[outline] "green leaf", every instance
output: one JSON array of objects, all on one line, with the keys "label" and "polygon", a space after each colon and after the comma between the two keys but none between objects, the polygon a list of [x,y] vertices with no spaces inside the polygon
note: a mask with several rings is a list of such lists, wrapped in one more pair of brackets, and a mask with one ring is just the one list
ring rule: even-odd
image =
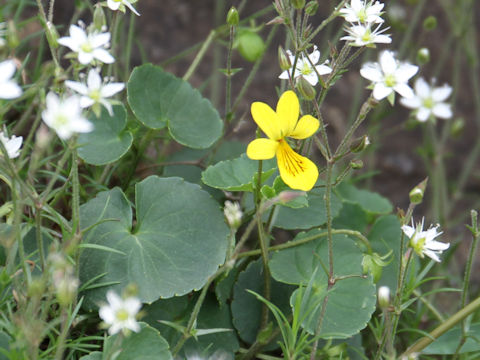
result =
[{"label": "green leaf", "polygon": [[[246,292],[247,289],[263,295],[264,291],[263,267],[260,259],[249,264],[247,268],[239,276],[237,282],[234,287],[234,294],[231,306],[233,319],[233,323],[241,339],[251,345],[256,339],[259,330],[262,308],[262,303],[254,296]],[[270,301],[276,305],[286,314],[290,314],[289,298],[293,288],[284,284],[277,282],[272,279],[271,288],[271,297]],[[274,349],[278,347],[275,340],[270,343],[265,349]]]},{"label": "green leaf", "polygon": [[[1,331],[0,332],[0,349],[5,350],[6,354],[7,353],[9,352],[10,344],[12,341],[12,340],[5,332]],[[10,358],[8,358],[0,352],[0,360],[7,360]]]},{"label": "green leaf", "polygon": [[[252,181],[255,175],[258,171],[258,161],[249,159],[246,154],[242,154],[240,157],[232,160],[222,161],[214,165],[207,168],[202,174],[202,181],[207,185],[214,188],[230,191],[253,191]],[[262,182],[264,181],[274,173],[276,165],[274,159],[263,161],[262,166]]]},{"label": "green leaf", "polygon": [[[449,355],[454,354],[460,341],[462,336],[462,332],[460,327],[456,327],[447,331],[447,332],[438,338],[432,343],[422,350],[422,354]],[[466,335],[468,336],[465,343],[460,349],[459,353],[475,352],[480,351],[480,323],[470,324],[470,327]]]},{"label": "green leaf", "polygon": [[[121,351],[116,359],[117,360],[129,360],[133,359],[140,360],[169,360],[173,358],[169,350],[169,345],[165,339],[160,334],[157,330],[144,323],[140,323],[142,329],[137,333],[133,332],[122,340],[121,347]],[[117,337],[122,335],[117,334],[108,338],[107,341],[106,348],[114,346]]]},{"label": "green leaf", "polygon": [[337,229],[349,229],[358,231],[364,233],[366,229],[368,224],[368,220],[367,213],[358,205],[353,203],[347,202],[343,202],[339,215],[334,218],[333,223],[333,227]]},{"label": "green leaf", "polygon": [[[357,333],[365,327],[375,309],[376,291],[371,277],[363,278],[361,263],[363,257],[361,252],[354,241],[343,235],[334,235],[333,240],[333,253],[334,273],[336,277],[346,277],[338,280],[328,291],[328,300],[320,334],[324,338],[347,338]],[[312,294],[307,308],[318,306],[316,311],[310,316],[304,325],[309,332],[315,332],[324,299],[327,294],[328,280],[324,268],[328,268],[328,243],[326,237],[320,237],[303,245],[275,252],[272,256],[270,263],[271,274],[278,281],[296,285],[309,283],[311,277],[315,275],[312,290]],[[322,231],[316,229],[301,233],[296,236],[295,241],[319,235]],[[294,304],[295,292],[290,301]]]},{"label": "green leaf", "polygon": [[[327,220],[324,197],[325,191],[324,189],[316,189],[308,193],[308,206],[300,208],[290,208],[282,206],[278,208],[278,214],[274,225],[279,228],[291,230],[300,229],[307,229],[325,224]],[[332,217],[336,217],[338,215],[342,205],[339,199],[332,193],[331,200],[331,207]]]},{"label": "green leaf", "polygon": [[[188,183],[178,178],[160,178],[156,176],[151,176],[136,185],[136,226],[132,230],[132,210],[130,204],[120,189],[116,188],[109,191],[99,193],[96,198],[81,206],[81,224],[82,230],[104,219],[118,219],[118,221],[103,222],[85,233],[84,241],[114,249],[127,255],[90,248],[84,249],[80,258],[80,278],[83,283],[105,272],[107,274],[100,279],[101,283],[119,282],[114,288],[120,293],[128,283],[136,283],[139,288],[139,296],[143,302],[152,302],[159,298],[185,294],[193,290],[201,288],[224,260],[229,232],[218,204],[204,191],[197,185]],[[86,291],[86,302],[91,308],[103,299],[108,288],[104,287]]]},{"label": "green leaf", "polygon": [[160,129],[168,125],[168,129],[172,137],[181,144],[189,147],[201,149],[208,148],[222,135],[223,123],[217,111],[207,99],[202,97],[199,91],[192,88],[189,83],[151,64],[145,64],[134,69],[127,84],[128,100],[134,114],[145,126],[154,129]]},{"label": "green leaf", "polygon": [[365,210],[372,213],[381,214],[387,214],[392,212],[393,207],[389,200],[376,193],[365,190],[361,190],[350,184],[343,182],[336,187],[336,194],[340,197],[345,201],[357,204]]},{"label": "green leaf", "polygon": [[102,360],[103,356],[104,355],[100,352],[94,351],[96,352],[93,352],[88,355],[86,355],[80,358],[80,360]]},{"label": "green leaf", "polygon": [[123,105],[115,105],[113,108],[113,115],[111,116],[103,106],[100,117],[93,115],[88,119],[94,124],[94,129],[92,132],[79,135],[78,142],[81,146],[78,150],[78,154],[85,162],[95,165],[103,165],[114,162],[122,157],[129,149],[133,141],[133,137],[130,131],[125,130],[126,120],[126,111]]}]

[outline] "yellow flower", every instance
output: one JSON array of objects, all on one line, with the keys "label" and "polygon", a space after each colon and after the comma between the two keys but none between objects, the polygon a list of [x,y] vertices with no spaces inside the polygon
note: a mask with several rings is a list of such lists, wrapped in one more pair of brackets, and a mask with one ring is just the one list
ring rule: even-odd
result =
[{"label": "yellow flower", "polygon": [[315,164],[307,158],[300,155],[293,150],[288,143],[285,138],[304,139],[313,135],[317,130],[319,126],[319,121],[310,115],[302,116],[299,120],[300,108],[298,99],[294,91],[285,91],[279,99],[275,112],[271,107],[264,103],[260,102],[254,102],[251,107],[251,111],[253,119],[260,128],[268,137],[253,140],[248,146],[247,151],[247,155],[250,159],[257,160],[263,160],[270,159],[276,156],[280,175],[283,181],[291,188],[306,191],[311,190],[318,178],[318,170]]}]

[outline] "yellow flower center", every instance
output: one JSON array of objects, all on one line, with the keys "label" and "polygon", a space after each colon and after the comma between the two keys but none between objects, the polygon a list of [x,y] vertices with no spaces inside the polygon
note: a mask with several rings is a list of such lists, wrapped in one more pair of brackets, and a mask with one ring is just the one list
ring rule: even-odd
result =
[{"label": "yellow flower center", "polygon": [[80,47],[83,52],[89,53],[93,51],[93,49],[91,45],[89,44],[91,43],[86,42],[82,44],[81,45]]},{"label": "yellow flower center", "polygon": [[394,75],[392,74],[387,74],[384,81],[386,86],[389,87],[394,87],[396,84],[396,79]]},{"label": "yellow flower center", "polygon": [[89,97],[96,102],[99,102],[101,99],[101,94],[99,90],[94,90],[89,93]]},{"label": "yellow flower center", "polygon": [[363,35],[362,37],[362,41],[365,42],[370,42],[371,40],[371,33],[370,29],[367,29]]},{"label": "yellow flower center", "polygon": [[312,69],[308,63],[308,60],[304,62],[302,67],[301,70],[301,74],[304,75],[310,75],[308,74],[312,73]]},{"label": "yellow flower center", "polygon": [[55,118],[55,127],[59,127],[67,125],[69,121],[68,117],[64,114],[58,114]]},{"label": "yellow flower center", "polygon": [[419,256],[423,258],[423,252],[426,239],[425,237],[421,238],[416,238],[415,234],[411,239],[410,241],[410,245]]},{"label": "yellow flower center", "polygon": [[367,16],[365,8],[362,8],[357,14],[357,16],[360,22],[362,22],[362,23],[366,21]]},{"label": "yellow flower center", "polygon": [[423,100],[423,106],[429,109],[432,109],[434,105],[434,102],[432,98],[430,97],[429,97]]},{"label": "yellow flower center", "polygon": [[129,314],[127,310],[123,309],[119,309],[116,313],[115,315],[117,320],[121,321],[125,321],[128,320],[129,316]]}]

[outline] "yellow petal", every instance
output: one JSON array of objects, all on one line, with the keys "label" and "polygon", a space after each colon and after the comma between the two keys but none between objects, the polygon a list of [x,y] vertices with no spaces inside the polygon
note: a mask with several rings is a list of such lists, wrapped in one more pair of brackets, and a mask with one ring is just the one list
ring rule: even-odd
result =
[{"label": "yellow petal", "polygon": [[247,149],[247,155],[250,159],[257,160],[263,160],[270,159],[274,157],[279,143],[276,141],[264,138],[254,139],[248,146]]},{"label": "yellow petal", "polygon": [[319,121],[311,115],[306,115],[301,117],[296,126],[294,130],[289,136],[296,139],[303,139],[307,138],[311,136],[318,130],[319,126]]},{"label": "yellow petal", "polygon": [[280,122],[278,116],[272,108],[266,104],[261,102],[254,102],[251,106],[251,111],[253,119],[260,128],[270,139],[275,140],[281,140],[282,136],[279,126]]},{"label": "yellow petal", "polygon": [[300,111],[300,107],[298,98],[294,91],[285,91],[282,95],[278,101],[276,111],[281,123],[280,127],[281,127],[284,136],[288,136],[294,129],[298,119]]},{"label": "yellow petal", "polygon": [[293,151],[286,141],[280,141],[276,153],[278,166],[281,178],[287,185],[293,189],[308,191],[312,189],[316,182],[318,177],[318,170],[316,165],[309,159],[300,155]]}]

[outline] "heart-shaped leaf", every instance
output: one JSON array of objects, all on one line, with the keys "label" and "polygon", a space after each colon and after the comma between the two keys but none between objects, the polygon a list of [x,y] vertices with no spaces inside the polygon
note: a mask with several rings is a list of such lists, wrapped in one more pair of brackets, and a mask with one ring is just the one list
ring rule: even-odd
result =
[{"label": "heart-shaped leaf", "polygon": [[78,155],[87,163],[95,165],[104,165],[115,161],[122,157],[127,152],[131,145],[133,140],[132,134],[128,131],[124,130],[126,123],[126,111],[123,105],[115,105],[113,108],[113,113],[111,116],[106,109],[102,107],[102,111],[99,119],[93,114],[89,120],[93,123],[94,127],[93,131],[89,133],[79,134],[78,144],[82,144],[78,150]]},{"label": "heart-shaped leaf", "polygon": [[344,200],[352,203],[357,204],[365,210],[372,213],[383,214],[387,214],[392,212],[393,207],[389,200],[381,196],[380,194],[366,190],[358,189],[354,186],[345,182],[343,182],[335,188],[337,194]]},{"label": "heart-shaped leaf", "polygon": [[168,125],[169,132],[174,139],[181,144],[189,147],[202,149],[210,146],[222,135],[223,123],[217,111],[207,99],[202,97],[199,91],[192,88],[189,83],[151,64],[145,64],[134,69],[127,84],[128,100],[134,114],[145,126],[154,129],[160,129]]},{"label": "heart-shaped leaf", "polygon": [[[136,224],[132,230],[132,211],[130,203],[120,189],[116,188],[99,194],[81,207],[81,224],[83,229],[96,225],[84,234],[84,241],[108,247],[117,251],[104,251],[93,248],[84,249],[80,258],[80,279],[84,283],[96,277],[102,276],[96,283],[108,284],[119,292],[129,283],[136,283],[139,288],[139,296],[143,302],[152,302],[161,297],[166,298],[176,295],[181,295],[202,287],[208,278],[224,260],[229,231],[218,205],[210,196],[197,185],[188,183],[179,178],[162,178],[151,176],[136,185]],[[101,287],[97,284],[94,288],[86,291],[86,306],[93,307],[103,300],[108,287]]]}]

